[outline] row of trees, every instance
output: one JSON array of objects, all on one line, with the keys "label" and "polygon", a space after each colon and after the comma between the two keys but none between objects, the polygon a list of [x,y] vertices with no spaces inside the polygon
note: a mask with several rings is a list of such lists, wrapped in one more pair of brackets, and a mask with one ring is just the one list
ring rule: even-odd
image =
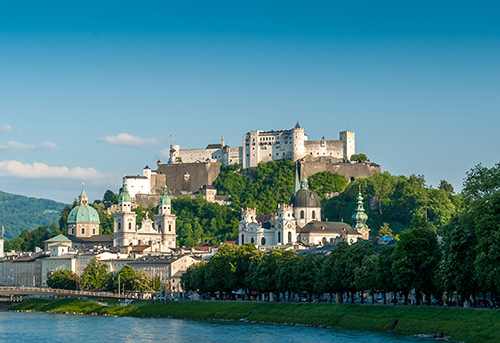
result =
[{"label": "row of trees", "polygon": [[82,275],[78,276],[70,270],[56,270],[47,281],[47,285],[52,288],[75,290],[75,289],[82,290],[92,289],[93,290],[105,290],[118,292],[118,286],[120,282],[120,292],[127,292],[138,291],[140,292],[160,289],[160,282],[159,277],[152,279],[145,271],[139,270],[137,273],[132,267],[125,265],[119,272],[108,272],[107,265],[95,258],[92,258],[89,263],[83,271]]},{"label": "row of trees", "polygon": [[[377,253],[372,242],[359,242],[353,245],[340,243],[326,257],[311,255],[298,256],[295,252],[275,250],[266,255],[250,245],[240,247],[224,245],[209,262],[192,266],[184,276],[183,281],[188,289],[211,294],[219,293],[228,295],[240,289],[249,294],[253,292],[283,294],[291,292],[308,295],[329,293],[350,294],[360,291],[367,291],[372,293],[401,292],[407,297],[411,290],[415,290],[418,303],[422,294],[433,295],[439,299],[444,292],[460,294],[464,300],[480,292],[496,294],[500,292],[500,162],[491,168],[476,166],[468,172],[464,182],[464,195],[460,202],[462,211],[450,215],[450,222],[440,227],[442,242],[438,244],[436,226],[428,214],[415,212],[408,229],[402,231],[396,244],[382,247]],[[450,189],[443,187],[439,191],[451,193]],[[418,184],[417,179],[403,181]],[[381,178],[390,178],[382,173]]]}]

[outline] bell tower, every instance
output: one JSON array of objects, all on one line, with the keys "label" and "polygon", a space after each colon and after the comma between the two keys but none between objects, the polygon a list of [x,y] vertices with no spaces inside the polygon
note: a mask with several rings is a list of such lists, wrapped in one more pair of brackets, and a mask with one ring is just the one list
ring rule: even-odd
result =
[{"label": "bell tower", "polygon": [[176,248],[176,216],[171,213],[171,200],[168,194],[168,190],[167,185],[164,185],[162,194],[159,200],[159,214],[154,217],[155,228],[160,235],[161,233],[161,243],[160,252],[166,252],[170,250],[170,248]]},{"label": "bell tower", "polygon": [[137,229],[136,224],[136,218],[137,214],[131,210],[131,197],[128,191],[126,178],[124,176],[123,181],[123,185],[119,195],[119,211],[114,214],[114,222],[113,245],[116,246],[123,246],[135,243],[134,240]]}]

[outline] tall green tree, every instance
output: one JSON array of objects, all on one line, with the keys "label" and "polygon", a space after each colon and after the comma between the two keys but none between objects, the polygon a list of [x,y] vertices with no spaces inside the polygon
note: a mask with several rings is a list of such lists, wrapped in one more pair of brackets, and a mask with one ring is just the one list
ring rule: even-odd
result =
[{"label": "tall green tree", "polygon": [[95,257],[92,257],[88,264],[84,269],[81,276],[81,282],[82,288],[98,288],[96,289],[104,288],[108,279],[108,268],[106,264],[105,264]]}]

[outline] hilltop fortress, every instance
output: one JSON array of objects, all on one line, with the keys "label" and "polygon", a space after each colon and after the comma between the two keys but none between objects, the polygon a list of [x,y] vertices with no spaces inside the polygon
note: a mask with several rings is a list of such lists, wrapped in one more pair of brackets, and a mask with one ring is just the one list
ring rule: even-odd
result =
[{"label": "hilltop fortress", "polygon": [[291,159],[299,164],[300,178],[307,178],[319,172],[328,171],[342,175],[352,181],[358,177],[367,177],[381,171],[381,166],[370,162],[351,163],[351,157],[355,152],[355,133],[351,131],[340,131],[338,140],[327,140],[323,138],[317,141],[310,141],[298,122],[291,130],[271,131],[265,131],[259,130],[251,131],[243,135],[243,145],[239,147],[231,147],[226,144],[222,136],[220,144],[208,144],[205,149],[180,149],[180,145],[170,145],[170,157],[168,163],[157,162],[157,170],[153,170],[147,166],[143,170],[143,174],[135,176],[126,176],[129,187],[129,192],[135,204],[145,206],[158,201],[162,192],[162,186],[166,184],[172,196],[201,194],[209,201],[227,205],[229,198],[216,195],[217,191],[212,185],[219,175],[221,165],[241,164],[244,169],[253,168],[259,164],[286,159]]},{"label": "hilltop fortress", "polygon": [[246,133],[243,137],[243,147],[231,147],[226,145],[223,136],[220,144],[210,144],[204,149],[180,149],[179,145],[171,145],[169,164],[182,163],[188,163],[211,162],[229,165],[237,163],[241,164],[244,169],[256,167],[260,163],[265,163],[285,159],[296,161],[306,156],[320,157],[328,157],[337,162],[348,162],[355,153],[355,133],[351,131],[342,131],[339,135],[339,140],[325,140],[324,136],[320,141],[310,141],[297,121],[296,126],[290,130],[272,131],[257,130]]}]

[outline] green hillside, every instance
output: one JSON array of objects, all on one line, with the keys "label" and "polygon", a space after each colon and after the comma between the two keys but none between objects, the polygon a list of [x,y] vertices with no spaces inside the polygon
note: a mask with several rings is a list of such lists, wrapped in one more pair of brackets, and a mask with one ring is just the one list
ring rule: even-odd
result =
[{"label": "green hillside", "polygon": [[10,239],[18,236],[24,229],[35,229],[43,225],[49,225],[54,222],[58,222],[61,213],[65,204],[50,200],[44,199],[32,198],[20,195],[11,194],[0,191],[0,226],[5,226],[5,238]]}]

